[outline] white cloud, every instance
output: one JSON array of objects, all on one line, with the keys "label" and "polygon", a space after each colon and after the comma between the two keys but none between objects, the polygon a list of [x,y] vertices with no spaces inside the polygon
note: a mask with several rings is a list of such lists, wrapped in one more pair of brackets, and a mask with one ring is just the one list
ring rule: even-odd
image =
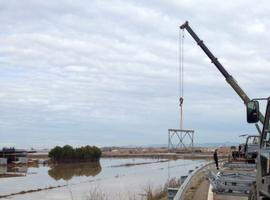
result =
[{"label": "white cloud", "polygon": [[[14,0],[0,2],[1,42],[0,55],[0,139],[20,145],[24,143],[23,136],[29,136],[29,142],[39,144],[45,141],[49,145],[50,141],[60,141],[62,137],[75,139],[77,135],[83,135],[83,140],[110,146],[111,139],[102,139],[101,134],[108,134],[108,138],[123,138],[117,140],[118,144],[166,143],[167,128],[178,126],[178,39],[179,25],[187,19],[194,30],[244,88],[253,97],[267,95],[268,68],[269,60],[268,48],[269,6],[267,0],[255,5],[253,1],[226,1],[221,4],[215,1],[124,1],[120,0],[114,1],[36,1],[28,0],[23,2]],[[227,84],[219,73],[187,33],[185,33],[185,66],[186,124],[197,129],[199,142],[203,142],[216,131],[212,123],[220,123],[220,139],[224,138],[225,130],[232,131],[232,141],[238,138],[234,133],[241,130],[254,130],[244,123],[243,115],[238,113],[231,117],[232,113],[227,107],[231,104],[237,112],[243,112],[241,102]],[[210,117],[200,118],[199,112],[206,112]],[[10,139],[3,135],[7,132],[11,134]],[[223,116],[225,123],[216,119]],[[224,126],[232,124],[230,129]],[[218,135],[212,140],[218,140]]]}]

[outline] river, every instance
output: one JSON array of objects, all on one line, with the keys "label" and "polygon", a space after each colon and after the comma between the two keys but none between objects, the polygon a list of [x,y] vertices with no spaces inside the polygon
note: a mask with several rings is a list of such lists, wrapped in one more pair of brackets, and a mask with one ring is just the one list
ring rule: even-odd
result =
[{"label": "river", "polygon": [[75,164],[52,166],[46,166],[40,165],[36,167],[32,167],[21,169],[21,172],[25,172],[25,176],[20,177],[0,178],[0,196],[32,190],[34,192],[9,196],[1,199],[28,200],[93,200],[92,196],[102,196],[100,199],[111,200],[144,199],[145,189],[148,187],[157,188],[163,185],[169,179],[174,177],[179,178],[183,175],[187,175],[188,171],[206,162],[202,160],[186,160],[180,159],[176,160],[156,159],[134,158],[102,158],[99,164]]}]

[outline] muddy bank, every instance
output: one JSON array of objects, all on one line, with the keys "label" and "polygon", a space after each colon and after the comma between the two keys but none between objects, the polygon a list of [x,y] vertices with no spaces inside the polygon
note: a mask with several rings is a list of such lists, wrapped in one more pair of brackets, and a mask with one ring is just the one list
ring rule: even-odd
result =
[{"label": "muddy bank", "polygon": [[158,163],[167,162],[170,160],[158,160],[160,161],[146,162],[132,163],[127,163],[119,165],[113,165],[109,167],[129,167],[139,165],[144,165]]},{"label": "muddy bank", "polygon": [[0,178],[4,178],[13,177],[17,177],[26,176],[23,174],[13,174],[7,173],[9,174],[0,174]]},{"label": "muddy bank", "polygon": [[63,187],[68,185],[60,185],[58,186],[52,186],[44,188],[33,189],[19,192],[6,195],[0,195],[0,198],[4,198],[12,196],[24,194],[36,192],[47,190],[54,189],[54,188],[58,188]]}]

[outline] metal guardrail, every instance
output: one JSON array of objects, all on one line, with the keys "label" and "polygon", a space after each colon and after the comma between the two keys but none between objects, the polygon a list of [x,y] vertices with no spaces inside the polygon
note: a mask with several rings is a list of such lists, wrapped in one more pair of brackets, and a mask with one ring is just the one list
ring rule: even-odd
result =
[{"label": "metal guardrail", "polygon": [[256,164],[242,163],[226,163],[225,162],[224,167],[227,167],[232,169],[236,168],[243,169],[254,169],[256,168]]},{"label": "metal guardrail", "polygon": [[195,168],[195,170],[191,172],[185,180],[181,185],[178,191],[173,199],[174,200],[184,200],[185,194],[190,187],[192,182],[196,176],[197,175],[202,171],[208,168],[215,163],[213,162],[208,162],[208,163],[200,165],[199,167]]},{"label": "metal guardrail", "polygon": [[209,170],[208,179],[213,187],[213,192],[217,193],[218,194],[236,196],[248,196],[250,190],[253,184],[256,180],[256,174],[252,174],[244,172],[224,173],[221,172],[217,173],[217,174]]}]

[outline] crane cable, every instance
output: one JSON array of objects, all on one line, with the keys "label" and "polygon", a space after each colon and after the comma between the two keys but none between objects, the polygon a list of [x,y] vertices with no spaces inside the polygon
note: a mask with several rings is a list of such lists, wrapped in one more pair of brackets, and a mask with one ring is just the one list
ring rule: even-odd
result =
[{"label": "crane cable", "polygon": [[[184,77],[184,72],[183,74],[184,66],[183,64],[184,60],[184,53],[183,55],[184,50],[183,45],[184,47],[184,30],[179,30],[179,97],[180,115],[180,128],[182,131],[183,127],[183,107],[182,109],[184,98],[184,89],[183,85]],[[170,181],[170,159],[168,162],[168,181]],[[186,165],[184,161],[184,168],[185,166]]]},{"label": "crane cable", "polygon": [[184,93],[184,29],[180,30],[179,31],[179,97],[180,115],[180,129],[183,129],[183,111]]}]

